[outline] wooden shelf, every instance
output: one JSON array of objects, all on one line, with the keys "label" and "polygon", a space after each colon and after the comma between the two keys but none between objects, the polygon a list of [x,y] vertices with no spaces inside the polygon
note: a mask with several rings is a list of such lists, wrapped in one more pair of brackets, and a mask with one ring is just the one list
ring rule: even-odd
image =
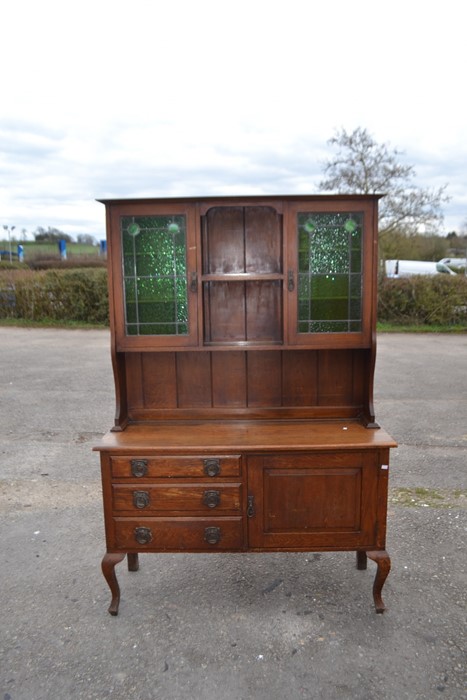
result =
[{"label": "wooden shelf", "polygon": [[284,275],[280,273],[266,273],[262,274],[244,273],[228,273],[224,274],[204,274],[201,278],[203,282],[247,282],[284,280]]}]

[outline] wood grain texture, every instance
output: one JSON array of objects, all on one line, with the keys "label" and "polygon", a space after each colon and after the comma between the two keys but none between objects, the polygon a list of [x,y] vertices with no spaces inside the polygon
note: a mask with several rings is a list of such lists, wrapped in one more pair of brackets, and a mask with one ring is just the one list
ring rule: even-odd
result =
[{"label": "wood grain texture", "polygon": [[382,429],[372,430],[367,429],[357,422],[335,421],[239,421],[195,421],[129,425],[123,433],[107,433],[100,444],[93,449],[111,452],[136,453],[156,451],[166,453],[203,452],[210,454],[235,449],[239,451],[265,450],[280,451],[329,450],[391,448],[398,444]]}]

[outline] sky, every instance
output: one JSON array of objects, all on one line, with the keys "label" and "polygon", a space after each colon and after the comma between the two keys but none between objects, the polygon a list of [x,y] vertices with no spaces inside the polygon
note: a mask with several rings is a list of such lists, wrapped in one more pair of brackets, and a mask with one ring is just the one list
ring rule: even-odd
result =
[{"label": "sky", "polygon": [[465,25],[460,1],[394,0],[387,4],[370,0],[142,0],[18,0],[1,4],[0,127],[0,225],[25,229],[30,240],[37,227],[55,227],[72,236],[87,232],[99,240],[105,237],[104,207],[96,199],[142,197],[317,193],[324,163],[334,154],[327,141],[340,129],[366,128],[376,141],[401,150],[400,160],[415,167],[415,185],[426,188],[445,187],[450,200],[444,208],[443,234],[460,228],[467,220],[467,138]]}]

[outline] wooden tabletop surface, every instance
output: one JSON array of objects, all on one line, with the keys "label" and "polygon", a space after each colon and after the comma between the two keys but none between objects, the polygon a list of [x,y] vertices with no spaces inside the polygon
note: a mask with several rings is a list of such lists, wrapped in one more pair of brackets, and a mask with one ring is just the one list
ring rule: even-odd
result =
[{"label": "wooden tabletop surface", "polygon": [[195,421],[186,422],[172,421],[168,422],[130,424],[123,432],[109,432],[103,437],[102,442],[93,448],[98,451],[139,452],[150,449],[161,450],[168,452],[193,451],[213,452],[224,451],[335,449],[372,449],[397,447],[397,443],[381,428],[366,428],[357,422],[347,421],[320,422],[316,421]]}]

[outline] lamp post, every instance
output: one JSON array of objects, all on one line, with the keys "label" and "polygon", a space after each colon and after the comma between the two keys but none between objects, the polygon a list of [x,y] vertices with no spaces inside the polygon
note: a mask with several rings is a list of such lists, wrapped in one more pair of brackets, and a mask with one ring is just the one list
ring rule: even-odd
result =
[{"label": "lamp post", "polygon": [[11,234],[15,228],[15,226],[10,227],[6,225],[3,225],[4,231],[5,229],[8,233],[9,245],[9,257],[10,263],[12,262],[12,258],[11,241]]}]

